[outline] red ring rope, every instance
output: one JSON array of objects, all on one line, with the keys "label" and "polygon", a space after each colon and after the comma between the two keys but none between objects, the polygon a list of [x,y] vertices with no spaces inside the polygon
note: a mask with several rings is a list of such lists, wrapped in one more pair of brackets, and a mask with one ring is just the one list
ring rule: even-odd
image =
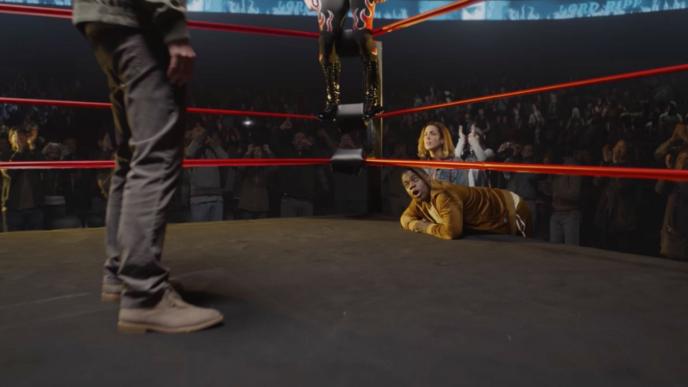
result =
[{"label": "red ring rope", "polygon": [[[674,170],[670,169],[585,166],[538,164],[499,163],[413,160],[383,159],[370,158],[364,161],[366,165],[382,167],[403,167],[457,169],[475,169],[517,173],[528,173],[606,177],[638,179],[688,181],[688,170]],[[331,163],[329,158],[273,158],[267,159],[248,158],[244,159],[184,159],[184,168],[207,167],[252,167],[325,165]],[[54,161],[0,162],[0,169],[24,170],[41,169],[110,169],[114,167],[114,160],[97,160],[95,161]]]},{"label": "red ring rope", "polygon": [[[67,107],[87,108],[96,109],[111,109],[111,104],[107,102],[94,102],[66,100],[36,99],[7,97],[0,97],[0,104],[33,105]],[[197,114],[219,115],[236,116],[259,117],[282,118],[288,118],[308,120],[317,120],[317,116],[311,115],[287,113],[265,112],[224,109],[211,108],[189,107],[186,112]]]},{"label": "red ring rope", "polygon": [[[478,163],[408,160],[369,159],[364,162],[372,166],[398,166],[458,169],[478,169],[520,173],[561,174],[588,176],[601,176],[623,178],[681,180],[688,180],[688,171],[646,168],[597,167],[501,163]],[[499,99],[636,78],[688,70],[688,64],[684,64],[564,83],[455,101],[446,103],[393,111],[381,114],[382,118]],[[328,164],[330,159],[190,159],[184,161],[184,167],[257,166],[295,166]],[[18,162],[0,162],[0,169],[105,169],[114,167],[114,162],[110,160],[103,161],[68,161],[50,162],[40,161]],[[272,35],[316,38],[318,34],[309,32],[195,21],[188,21],[190,28]],[[397,22],[391,23],[374,31],[376,36],[415,25],[436,16],[466,7],[482,0],[458,0],[452,3]],[[66,19],[71,18],[71,10],[55,8],[0,4],[0,13],[42,16]],[[70,107],[97,108],[110,108],[110,103],[60,100],[30,99],[0,97],[0,103],[43,105]],[[234,115],[305,119],[318,119],[314,116],[297,114],[247,111],[192,107],[187,109],[191,113],[223,115]]]},{"label": "red ring rope", "polygon": [[[570,88],[588,86],[624,80],[688,71],[688,64],[682,64],[607,76],[568,82],[545,86],[465,99],[444,103],[397,110],[383,113],[377,117],[388,118],[396,116],[452,107],[507,98],[541,93]],[[317,120],[317,116],[300,114],[248,111],[208,108],[191,107],[186,110],[191,113],[217,115],[245,116],[301,119],[308,120]],[[66,107],[99,108],[110,108],[110,104],[105,102],[92,102],[61,100],[35,99],[4,97],[0,97],[0,103],[42,105]]]},{"label": "red ring rope", "polygon": [[[230,32],[247,33],[276,36],[283,36],[307,38],[318,38],[319,34],[314,32],[251,26],[223,23],[189,20],[186,24],[192,29]],[[44,7],[6,4],[0,4],[0,13],[20,15],[49,17],[54,18],[67,19],[71,19],[72,15],[71,9]]]},{"label": "red ring rope", "polygon": [[412,160],[382,159],[367,159],[365,164],[373,166],[413,167],[420,168],[461,169],[470,169],[489,170],[505,172],[566,175],[607,177],[658,180],[688,180],[688,170],[676,170],[653,168],[640,168],[618,167],[562,165],[544,164],[523,164],[515,163],[440,161]]},{"label": "red ring rope", "polygon": [[[207,167],[250,167],[283,166],[298,166],[319,165],[328,164],[331,160],[327,158],[284,158],[280,159],[272,158],[268,159],[248,158],[243,159],[185,159],[182,165],[186,168]],[[86,160],[84,161],[32,161],[10,162],[0,162],[0,169],[16,170],[55,169],[113,169],[116,163],[112,160]]]},{"label": "red ring rope", "polygon": [[486,0],[458,0],[451,3],[402,20],[385,25],[373,31],[373,36],[378,36],[395,31],[403,29],[418,24],[434,17],[465,8],[476,3],[482,2]]},{"label": "red ring rope", "polygon": [[679,72],[688,71],[688,64],[683,64],[625,73],[616,75],[600,77],[563,83],[496,94],[459,100],[443,103],[385,112],[377,116],[381,118],[386,118],[432,110],[459,106],[499,99],[536,94],[570,88],[594,85],[625,80]]},{"label": "red ring rope", "polygon": [[[233,24],[190,20],[186,23],[192,29],[256,34],[264,35],[297,37],[306,38],[318,38],[320,34],[313,32],[285,29],[239,25]],[[438,16],[464,8],[485,0],[458,0],[454,2],[410,17],[405,19],[390,23],[373,31],[373,36],[378,36],[412,26],[418,24],[434,17]],[[37,16],[65,19],[71,19],[72,15],[71,9],[34,6],[7,4],[0,4],[0,13],[20,15]]]}]

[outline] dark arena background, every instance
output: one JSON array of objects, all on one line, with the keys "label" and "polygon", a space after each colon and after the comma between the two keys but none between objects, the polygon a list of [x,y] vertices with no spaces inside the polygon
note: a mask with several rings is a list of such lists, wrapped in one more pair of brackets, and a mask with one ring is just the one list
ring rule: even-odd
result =
[{"label": "dark arena background", "polygon": [[[688,210],[688,62],[687,1],[465,1],[467,6],[374,37],[381,45],[384,114],[353,129],[313,118],[322,109],[324,85],[314,36],[281,36],[275,29],[317,34],[318,20],[299,1],[237,1],[190,1],[187,20],[224,27],[191,30],[191,42],[198,56],[188,93],[189,107],[219,109],[188,114],[184,141],[187,161],[170,209],[163,261],[184,300],[220,310],[225,319],[222,325],[190,335],[129,335],[117,332],[118,306],[101,302],[104,229],[115,138],[110,110],[82,102],[108,102],[107,83],[86,40],[66,18],[72,4],[64,1],[0,2],[0,36],[4,36],[0,66],[0,187],[3,214],[0,235],[0,386],[686,386],[688,382]],[[461,130],[478,127],[489,159],[476,160],[472,151],[439,167],[480,172],[484,186],[512,190],[526,202],[533,216],[533,238],[468,232],[452,241],[403,230],[398,219],[411,201],[400,181],[404,166],[438,167],[419,157],[420,133],[428,122],[445,123],[456,145]],[[450,1],[388,1],[378,5],[377,28],[455,3]],[[362,103],[361,61],[356,56],[343,58],[342,103]],[[363,168],[344,172],[331,157],[341,149],[366,149]],[[190,154],[190,146],[200,138],[220,150]],[[28,150],[18,151],[12,132],[28,135]],[[222,31],[226,26],[253,26],[264,33]],[[199,198],[211,195],[216,206],[207,211],[199,207]]]}]

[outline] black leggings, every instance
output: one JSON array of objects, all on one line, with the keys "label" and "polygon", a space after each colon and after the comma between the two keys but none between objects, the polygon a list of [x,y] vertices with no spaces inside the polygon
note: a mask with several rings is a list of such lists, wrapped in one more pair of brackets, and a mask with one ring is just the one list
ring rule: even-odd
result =
[{"label": "black leggings", "polygon": [[343,22],[349,10],[352,10],[353,24],[353,34],[359,49],[360,56],[364,62],[368,62],[376,60],[377,54],[371,31],[374,17],[375,5],[375,0],[314,0],[314,4],[318,10],[318,21],[320,34],[319,41],[319,61],[324,64],[338,62],[339,59],[335,50],[335,43],[342,31]]}]

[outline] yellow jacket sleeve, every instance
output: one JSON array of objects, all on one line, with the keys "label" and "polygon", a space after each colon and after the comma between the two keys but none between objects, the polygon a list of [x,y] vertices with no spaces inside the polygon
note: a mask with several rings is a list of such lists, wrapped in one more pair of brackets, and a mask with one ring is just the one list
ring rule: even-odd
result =
[{"label": "yellow jacket sleeve", "polygon": [[410,231],[417,231],[413,228],[417,222],[424,220],[423,214],[418,210],[417,205],[415,200],[413,200],[406,209],[401,216],[400,222],[403,229]]},{"label": "yellow jacket sleeve", "polygon": [[425,228],[425,233],[445,240],[458,239],[462,234],[463,228],[462,203],[458,202],[446,194],[442,193],[433,198],[433,205],[439,216],[439,222],[434,222]]}]

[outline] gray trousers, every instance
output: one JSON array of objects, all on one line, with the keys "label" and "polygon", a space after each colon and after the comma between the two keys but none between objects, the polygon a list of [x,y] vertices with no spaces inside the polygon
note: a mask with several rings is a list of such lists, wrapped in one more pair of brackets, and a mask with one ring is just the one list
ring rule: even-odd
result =
[{"label": "gray trousers", "polygon": [[116,164],[111,183],[106,218],[106,246],[105,281],[123,281],[125,288],[120,305],[126,308],[149,307],[156,304],[167,287],[168,270],[160,263],[169,207],[178,184],[183,156],[183,139],[185,108],[185,91],[170,84],[166,75],[169,59],[166,47],[160,37],[146,34],[137,29],[99,24],[88,24],[84,30],[93,47],[97,61],[108,79],[113,117],[116,130]]},{"label": "gray trousers", "polygon": [[199,197],[191,197],[190,202],[191,221],[195,222],[222,221],[224,215],[223,196],[201,196]]},{"label": "gray trousers", "polygon": [[550,219],[550,242],[555,243],[573,245],[579,245],[580,225],[580,213],[577,209],[572,211],[554,211]]},{"label": "gray trousers", "polygon": [[304,217],[313,216],[314,212],[314,208],[313,204],[309,201],[292,198],[284,198],[281,200],[280,217]]}]

